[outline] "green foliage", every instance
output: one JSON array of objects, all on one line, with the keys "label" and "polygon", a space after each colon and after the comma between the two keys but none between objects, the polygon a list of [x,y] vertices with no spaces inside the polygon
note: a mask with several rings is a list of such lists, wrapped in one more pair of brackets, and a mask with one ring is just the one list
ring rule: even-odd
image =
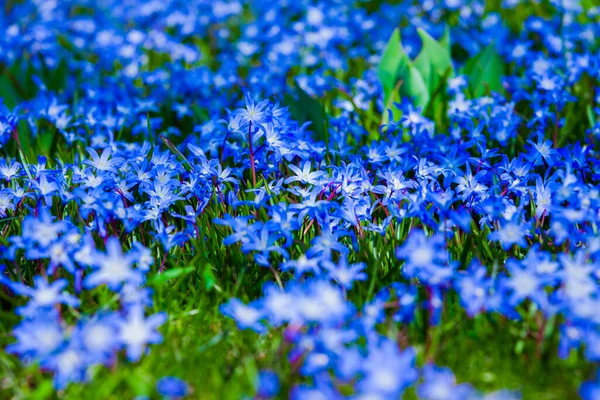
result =
[{"label": "green foliage", "polygon": [[[394,119],[400,118],[400,112],[393,105],[394,102],[399,102],[402,96],[404,96],[415,99],[415,104],[425,107],[429,101],[429,93],[427,84],[421,72],[404,51],[402,47],[399,29],[396,29],[389,40],[378,67],[378,76],[383,87],[384,91],[384,102],[386,110],[391,108]],[[382,124],[389,122],[389,115],[387,111],[384,111]]]},{"label": "green foliage", "polygon": [[[438,104],[441,98],[437,95],[445,85],[446,80],[454,76],[454,69],[451,56],[449,32],[448,28],[439,43],[426,32],[419,28],[418,33],[422,41],[422,48],[415,60],[411,60],[404,51],[402,47],[399,29],[396,29],[389,40],[378,67],[378,76],[384,90],[384,102],[386,110],[391,109],[394,119],[399,119],[400,111],[393,107],[393,102],[399,102],[402,97],[413,99],[415,105],[426,109],[434,98],[438,100],[434,106]],[[389,122],[389,113],[385,111],[382,116],[382,124]]]},{"label": "green foliage", "polygon": [[452,50],[452,45],[450,37],[450,29],[448,25],[446,25],[445,29],[444,34],[441,39],[440,38],[439,44],[444,47],[444,48],[449,55],[453,54],[452,53],[451,48]]},{"label": "green foliage", "polygon": [[0,65],[0,98],[6,106],[12,109],[22,100],[13,82],[11,82],[11,76],[9,71],[4,66]]},{"label": "green foliage", "polygon": [[[158,377],[169,375],[179,376],[189,382],[194,390],[190,398],[215,399],[238,399],[252,392],[257,371],[263,367],[276,368],[288,383],[299,379],[287,362],[280,332],[263,336],[237,329],[234,322],[219,313],[219,305],[233,295],[245,300],[257,298],[264,282],[273,278],[270,272],[251,263],[237,246],[223,247],[222,241],[229,233],[225,228],[211,224],[212,219],[232,210],[225,210],[217,203],[209,205],[198,221],[204,239],[186,248],[165,256],[165,270],[151,272],[148,283],[155,291],[155,310],[168,312],[169,320],[161,329],[165,343],[154,347],[138,364],[116,359],[113,369],[99,368],[88,385],[72,385],[58,395],[52,388],[51,377],[35,365],[26,367],[2,350],[10,340],[10,327],[19,320],[13,311],[6,312],[1,306],[15,300],[0,290],[0,384],[0,399],[110,399],[131,398],[143,394],[155,399],[154,384]],[[549,355],[557,348],[559,321],[549,320],[542,332],[547,343],[543,349],[532,348],[524,338],[538,333],[537,310],[524,310],[525,320],[515,323],[496,315],[483,315],[469,320],[456,298],[449,297],[444,307],[443,322],[437,327],[427,327],[425,317],[410,326],[391,324],[382,328],[389,337],[411,336],[412,344],[420,351],[421,363],[425,362],[423,353],[438,364],[452,367],[460,381],[469,381],[485,391],[504,387],[523,390],[527,399],[575,399],[577,384],[593,373],[579,352],[573,352],[564,363]],[[402,49],[400,31],[396,28],[388,43],[378,67],[378,75],[385,93],[385,104],[388,109],[403,96],[414,98],[416,103],[436,116],[445,103],[443,95],[446,80],[455,74],[450,55],[452,46],[448,29],[438,42],[425,31],[418,30],[424,46],[414,62]],[[357,285],[350,300],[360,306],[382,287],[401,276],[394,253],[414,222],[408,218],[393,226],[394,230],[385,237],[367,232],[360,244],[361,251],[352,262],[367,262],[369,281]],[[502,90],[501,77],[505,72],[505,65],[492,44],[467,62],[461,72],[468,76],[471,97]],[[50,127],[42,127],[37,137],[25,120],[18,125],[19,147],[10,151],[22,161],[35,162],[37,154],[55,155],[71,160],[82,149],[72,148],[61,151],[59,144],[60,135]],[[448,248],[465,267],[475,255],[490,267],[505,262],[504,253],[491,245],[487,239],[490,230],[482,230],[474,223],[473,234],[448,240]],[[284,99],[293,117],[300,122],[309,122],[317,140],[328,142],[326,99],[316,99],[296,85],[294,94]],[[10,108],[33,92],[31,77],[35,71],[29,66],[21,66],[24,76],[0,68],[0,96]],[[579,120],[593,125],[595,118],[590,101],[569,111],[563,133],[573,130]],[[60,63],[57,68],[37,72],[52,90],[61,90],[69,76]],[[314,237],[314,230],[296,238],[291,257],[297,257]],[[194,104],[192,111],[197,122],[208,120],[207,112]],[[179,159],[186,160],[174,144],[160,135],[165,144]],[[2,243],[19,229],[16,222],[0,238]],[[367,110],[361,118],[377,120],[379,115]],[[282,195],[273,197],[274,203],[287,201]],[[241,192],[239,198],[249,200],[251,196]],[[585,91],[590,86],[583,81],[580,90]],[[389,115],[385,112],[382,118],[385,124]],[[155,238],[145,237],[149,244]]]},{"label": "green foliage", "polygon": [[408,57],[402,48],[399,29],[396,29],[390,38],[380,61],[378,68],[378,76],[384,90],[384,104],[388,104],[395,91],[397,82],[402,75],[403,69],[409,61]]},{"label": "green foliage", "polygon": [[171,268],[160,273],[156,274],[152,276],[148,283],[151,285],[163,285],[167,283],[171,280],[193,273],[196,269],[191,266],[189,267],[179,267]]},{"label": "green foliage", "polygon": [[503,61],[493,44],[485,48],[478,55],[466,61],[462,72],[468,76],[470,93],[472,97],[480,97],[494,91],[498,92],[502,91],[502,85],[501,78],[504,74],[505,67]]},{"label": "green foliage", "polygon": [[295,86],[295,96],[285,95],[284,102],[289,108],[289,110],[293,118],[300,122],[311,122],[310,130],[315,133],[315,139],[327,143],[328,141],[327,122],[325,109],[318,99],[311,96],[307,93],[297,84]]},{"label": "green foliage", "polygon": [[[434,40],[429,34],[420,28],[418,28],[418,33],[421,38],[423,43],[421,52],[416,58],[414,63],[424,80],[429,94],[432,95],[443,81],[448,78],[454,77],[454,68],[452,62],[451,55],[448,49],[447,44],[443,44]],[[449,38],[447,40],[449,44]],[[426,106],[427,104],[422,105]]]}]

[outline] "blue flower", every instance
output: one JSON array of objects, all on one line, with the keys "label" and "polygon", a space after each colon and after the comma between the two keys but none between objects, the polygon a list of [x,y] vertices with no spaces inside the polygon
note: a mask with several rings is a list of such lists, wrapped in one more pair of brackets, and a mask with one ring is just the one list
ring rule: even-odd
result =
[{"label": "blue flower", "polygon": [[350,265],[347,262],[346,258],[342,255],[338,263],[337,264],[330,262],[325,262],[324,265],[328,272],[328,276],[336,282],[343,288],[347,290],[351,289],[355,281],[363,281],[367,279],[367,274],[363,271],[366,267],[365,263],[358,263]]},{"label": "blue flower", "polygon": [[542,133],[538,131],[537,138],[537,143],[530,140],[527,141],[531,146],[526,157],[534,166],[545,164],[548,168],[554,165],[557,153],[552,147],[552,142],[548,140],[545,141]]},{"label": "blue flower", "polygon": [[416,354],[411,348],[401,352],[393,341],[386,339],[379,341],[369,343],[368,354],[361,366],[363,377],[357,384],[358,391],[364,396],[379,396],[379,398],[396,398],[401,396],[405,389],[412,385],[418,378],[418,373],[415,367],[415,362]]},{"label": "blue flower", "polygon": [[424,400],[461,400],[471,398],[474,394],[473,388],[467,384],[456,384],[454,375],[450,369],[446,368],[441,368],[430,365],[426,365],[423,369],[423,377],[424,381],[417,389],[417,395]]},{"label": "blue flower", "polygon": [[167,376],[159,379],[156,384],[156,389],[159,394],[167,398],[172,399],[180,398],[185,396],[188,394],[189,390],[187,383],[181,379],[173,376]]},{"label": "blue flower", "polygon": [[316,179],[326,174],[325,172],[319,170],[311,172],[311,166],[312,162],[306,161],[301,169],[292,164],[287,166],[297,175],[285,179],[285,183],[290,183],[298,181],[308,184],[313,185],[317,185],[319,181]]},{"label": "blue flower", "polygon": [[530,236],[530,233],[526,224],[520,221],[519,222],[518,214],[510,222],[504,222],[500,224],[500,229],[490,233],[488,236],[490,240],[497,240],[501,245],[504,250],[509,250],[512,246],[517,245],[524,248],[528,246],[526,238]]},{"label": "blue flower", "polygon": [[239,300],[234,298],[220,307],[220,311],[225,315],[230,317],[235,320],[240,329],[251,329],[259,333],[267,332],[266,331],[265,327],[261,321],[264,317],[263,312],[251,305],[245,305]]},{"label": "blue flower", "polygon": [[88,380],[89,376],[88,368],[89,368],[85,351],[79,347],[79,343],[75,340],[71,340],[66,346],[62,347],[55,353],[41,362],[41,367],[48,369],[54,372],[53,381],[54,387],[60,390],[65,388],[70,382],[83,382]]},{"label": "blue flower", "polygon": [[585,382],[580,386],[579,390],[579,394],[583,400],[594,400],[600,398],[600,373],[597,373],[595,380]]},{"label": "blue flower", "polygon": [[258,123],[263,122],[266,117],[266,113],[265,109],[269,103],[269,100],[264,100],[256,104],[248,91],[245,95],[246,108],[242,109],[236,109],[235,114],[241,116],[243,124],[254,124]]},{"label": "blue flower", "polygon": [[68,284],[67,279],[58,279],[51,283],[41,276],[34,277],[34,287],[28,287],[24,285],[20,285],[17,287],[13,286],[16,293],[30,297],[30,300],[27,305],[19,308],[17,312],[21,315],[34,316],[42,312],[46,312],[57,304],[65,304],[71,307],[77,307],[81,301],[64,290]]},{"label": "blue flower", "polygon": [[279,379],[277,375],[274,371],[268,370],[261,370],[258,377],[257,387],[257,391],[256,395],[258,399],[270,399],[276,396],[279,392],[280,384]]},{"label": "blue flower", "polygon": [[459,273],[456,279],[455,287],[460,297],[461,303],[470,317],[473,317],[484,310],[485,300],[489,293],[491,286],[490,280],[487,276],[487,268],[483,267],[478,261],[473,261],[465,273]]},{"label": "blue flower", "polygon": [[89,165],[95,168],[99,171],[107,171],[115,173],[117,172],[117,168],[124,162],[124,158],[117,158],[109,159],[111,155],[112,151],[110,147],[106,147],[103,151],[100,157],[94,148],[89,147],[85,149],[87,150],[93,160],[84,160],[83,164]]},{"label": "blue flower", "polygon": [[13,354],[17,354],[26,361],[30,362],[42,359],[52,354],[62,346],[65,342],[65,333],[59,322],[57,311],[51,310],[43,314],[38,314],[32,319],[25,319],[13,329],[13,334],[17,342],[7,345],[6,351]]},{"label": "blue flower", "polygon": [[402,246],[397,249],[396,254],[398,258],[407,260],[403,268],[403,273],[410,278],[418,278],[432,285],[443,285],[448,283],[451,279],[454,273],[456,267],[456,263],[450,260],[450,255],[446,249],[446,242],[443,236],[437,235],[427,237],[422,230],[414,230],[410,235],[407,241]]},{"label": "blue flower", "polygon": [[124,283],[138,283],[142,280],[140,273],[132,268],[136,258],[134,253],[123,254],[120,241],[117,238],[113,237],[108,239],[106,246],[106,254],[101,254],[93,263],[94,269],[84,280],[84,284],[86,288],[92,288],[105,283],[111,290],[116,290],[121,287]]},{"label": "blue flower", "polygon": [[134,362],[139,360],[149,344],[156,344],[162,342],[162,336],[156,329],[167,320],[166,313],[161,313],[153,314],[146,318],[142,307],[132,307],[121,321],[118,321],[118,337],[123,346],[126,350],[128,359]]}]

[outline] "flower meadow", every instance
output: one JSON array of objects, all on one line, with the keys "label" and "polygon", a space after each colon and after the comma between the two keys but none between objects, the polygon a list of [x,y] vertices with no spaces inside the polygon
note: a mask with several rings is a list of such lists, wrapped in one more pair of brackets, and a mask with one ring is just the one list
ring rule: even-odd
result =
[{"label": "flower meadow", "polygon": [[600,195],[600,10],[593,1],[537,0],[314,1],[310,0],[4,0],[0,20],[0,398],[5,399],[401,399],[449,400],[600,399]]}]

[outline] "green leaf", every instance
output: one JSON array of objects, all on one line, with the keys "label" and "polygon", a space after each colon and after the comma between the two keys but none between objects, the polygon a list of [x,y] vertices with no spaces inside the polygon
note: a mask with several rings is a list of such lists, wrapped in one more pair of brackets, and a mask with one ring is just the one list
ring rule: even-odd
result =
[{"label": "green leaf", "polygon": [[171,141],[162,135],[158,135],[163,142],[169,149],[172,153],[176,155],[183,163],[184,167],[188,172],[193,171],[193,167],[192,165],[187,159],[177,148]]},{"label": "green leaf", "polygon": [[446,25],[445,28],[444,34],[440,40],[439,42],[441,46],[443,46],[450,55],[452,54],[451,49],[452,48],[450,36],[450,30],[449,25]]},{"label": "green leaf", "polygon": [[493,44],[484,49],[477,55],[466,62],[463,68],[463,73],[469,77],[469,86],[472,97],[480,97],[484,95],[489,91],[494,91],[499,92],[503,90],[501,78],[504,73],[504,63]]},{"label": "green leaf", "polygon": [[215,287],[216,278],[213,272],[212,271],[212,267],[209,263],[204,269],[203,273],[203,277],[205,281],[205,286],[207,290],[211,289],[214,285]]},{"label": "green leaf", "polygon": [[295,97],[288,95],[284,95],[284,102],[289,108],[290,113],[294,119],[300,122],[311,122],[310,129],[315,135],[315,139],[328,143],[328,138],[326,114],[322,104],[318,100],[307,93],[296,83],[295,93]]},{"label": "green leaf", "polygon": [[39,151],[42,155],[52,157],[56,148],[57,143],[58,145],[58,131],[50,127],[46,127],[38,136],[39,140]]},{"label": "green leaf", "polygon": [[412,63],[408,63],[407,74],[404,78],[404,82],[401,88],[401,93],[405,96],[414,99],[414,105],[419,106],[426,107],[430,99],[430,94],[428,90],[426,82],[424,78],[417,68]]},{"label": "green leaf", "polygon": [[[17,126],[17,132],[20,146],[19,149],[23,154],[23,157],[27,163],[36,162],[38,154],[32,145],[34,135],[29,124],[24,120],[20,120]],[[25,166],[25,167],[27,171],[27,167]]]},{"label": "green leaf", "polygon": [[[407,97],[414,100],[415,105],[425,108],[431,99],[431,95],[444,78],[455,75],[449,50],[449,36],[446,45],[438,43],[422,29],[417,30],[423,41],[423,46],[419,56],[412,62],[401,46],[400,31],[396,29],[389,40],[378,67],[378,76],[384,90],[384,103],[387,108],[392,108],[394,118],[399,119],[399,111],[391,107],[392,103],[399,101],[401,97]],[[383,125],[389,121],[389,115],[387,111],[383,115]]]},{"label": "green leaf", "polygon": [[40,400],[45,399],[51,398],[53,393],[54,393],[54,389],[51,380],[43,380],[37,387],[29,396],[30,399]]},{"label": "green leaf", "polygon": [[198,104],[194,103],[190,107],[193,112],[195,118],[198,123],[204,122],[208,120],[209,116],[207,110],[198,106]]},{"label": "green leaf", "polygon": [[125,381],[127,384],[133,391],[137,395],[146,395],[151,392],[152,388],[151,382],[153,378],[149,376],[142,371],[129,371],[125,375]]},{"label": "green leaf", "polygon": [[581,3],[581,5],[586,12],[590,10],[596,6],[594,3],[594,0],[582,0]]},{"label": "green leaf", "polygon": [[454,71],[450,52],[449,48],[433,39],[427,32],[420,28],[416,29],[422,41],[422,49],[419,56],[425,56],[430,61],[434,71],[435,71],[440,75],[445,75],[449,69],[453,75]]},{"label": "green leaf", "polygon": [[181,277],[189,274],[195,271],[195,267],[189,266],[187,267],[181,267],[169,269],[155,275],[148,282],[153,285],[160,285],[164,284],[173,279]]},{"label": "green leaf", "polygon": [[402,47],[399,28],[394,30],[394,31],[388,42],[385,50],[378,66],[378,77],[384,89],[384,104],[388,104],[389,100],[393,93],[398,81],[405,70],[410,61],[409,57],[404,51]]},{"label": "green leaf", "polygon": [[432,93],[434,89],[434,76],[435,74],[430,61],[428,60],[427,56],[423,56],[421,53],[415,60],[413,64],[415,69],[419,72],[424,82],[428,94]]},{"label": "green leaf", "polygon": [[255,357],[247,357],[244,362],[245,371],[247,376],[248,382],[251,382],[255,387],[258,383],[258,368]]},{"label": "green leaf", "polygon": [[56,67],[48,71],[48,77],[45,83],[48,89],[54,91],[59,92],[67,87],[68,76],[70,73],[68,65],[69,65],[66,58],[62,58]]},{"label": "green leaf", "polygon": [[3,101],[4,105],[11,109],[13,108],[21,102],[21,98],[7,74],[2,73],[4,74],[0,74],[0,97]]},{"label": "green leaf", "polygon": [[591,127],[593,127],[595,124],[596,123],[592,107],[593,106],[589,105],[586,108],[586,112],[590,126]]},{"label": "green leaf", "polygon": [[454,76],[454,68],[452,62],[451,55],[447,47],[438,42],[422,29],[418,27],[417,31],[422,41],[422,49],[414,63],[415,66],[421,74],[426,84],[430,95],[434,92],[445,78],[449,78]]},{"label": "green leaf", "polygon": [[523,351],[525,347],[525,343],[524,340],[519,340],[515,345],[515,346],[514,350],[516,354],[521,354]]}]

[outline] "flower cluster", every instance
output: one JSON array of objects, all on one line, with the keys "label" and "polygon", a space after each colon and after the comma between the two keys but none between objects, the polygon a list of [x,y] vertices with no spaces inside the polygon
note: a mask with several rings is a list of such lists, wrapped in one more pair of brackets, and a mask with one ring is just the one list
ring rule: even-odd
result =
[{"label": "flower cluster", "polygon": [[[13,340],[4,350],[52,375],[56,390],[93,379],[98,366],[116,368],[122,355],[133,364],[163,339],[160,327],[169,324],[168,309],[159,310],[151,279],[167,279],[183,265],[203,266],[206,289],[218,288],[219,300],[206,293],[205,301],[219,308],[225,324],[283,338],[277,353],[286,355],[284,372],[266,364],[254,381],[257,400],[277,397],[377,399],[398,398],[410,389],[425,400],[520,398],[512,389],[485,393],[437,361],[433,340],[448,332],[448,325],[474,322],[506,330],[516,342],[515,358],[523,351],[564,359],[577,352],[587,367],[600,361],[600,319],[594,310],[600,301],[600,163],[598,141],[600,132],[599,9],[560,0],[544,4],[552,18],[541,19],[537,4],[508,0],[491,11],[480,0],[369,5],[365,2],[277,1],[39,1],[8,2],[0,18],[0,288],[18,322],[9,325]],[[157,394],[169,398],[185,397],[193,388],[177,377],[164,377],[156,383]],[[598,378],[582,383],[578,392],[585,400],[599,397]],[[399,66],[392,89],[384,82],[394,59]],[[525,15],[515,31],[506,14]],[[401,43],[391,33],[400,25]]]},{"label": "flower cluster", "polygon": [[[135,242],[133,249],[124,255],[119,239],[112,237],[106,240],[106,251],[98,251],[90,233],[81,234],[79,229],[68,220],[56,221],[43,207],[38,217],[30,216],[24,218],[22,235],[9,238],[12,244],[7,250],[15,261],[19,256],[26,260],[35,261],[39,269],[32,286],[0,276],[0,282],[16,295],[27,297],[27,303],[15,310],[24,319],[13,330],[16,342],[7,347],[8,352],[18,354],[23,360],[39,362],[40,366],[53,372],[55,386],[60,389],[73,381],[86,381],[89,377],[90,367],[98,364],[111,365],[119,351],[124,349],[130,361],[137,361],[147,349],[147,345],[161,342],[162,337],[155,329],[166,321],[166,315],[162,312],[145,317],[145,308],[152,304],[150,291],[142,286],[146,273],[153,262],[146,248]],[[111,300],[113,306],[101,309],[93,315],[79,317],[73,320],[73,315],[77,316],[82,301],[78,296],[85,290],[91,290],[105,284],[108,290],[117,296]],[[69,280],[65,277],[56,277],[60,267],[73,281],[73,294],[69,290]],[[84,276],[86,269],[91,271]]]}]

